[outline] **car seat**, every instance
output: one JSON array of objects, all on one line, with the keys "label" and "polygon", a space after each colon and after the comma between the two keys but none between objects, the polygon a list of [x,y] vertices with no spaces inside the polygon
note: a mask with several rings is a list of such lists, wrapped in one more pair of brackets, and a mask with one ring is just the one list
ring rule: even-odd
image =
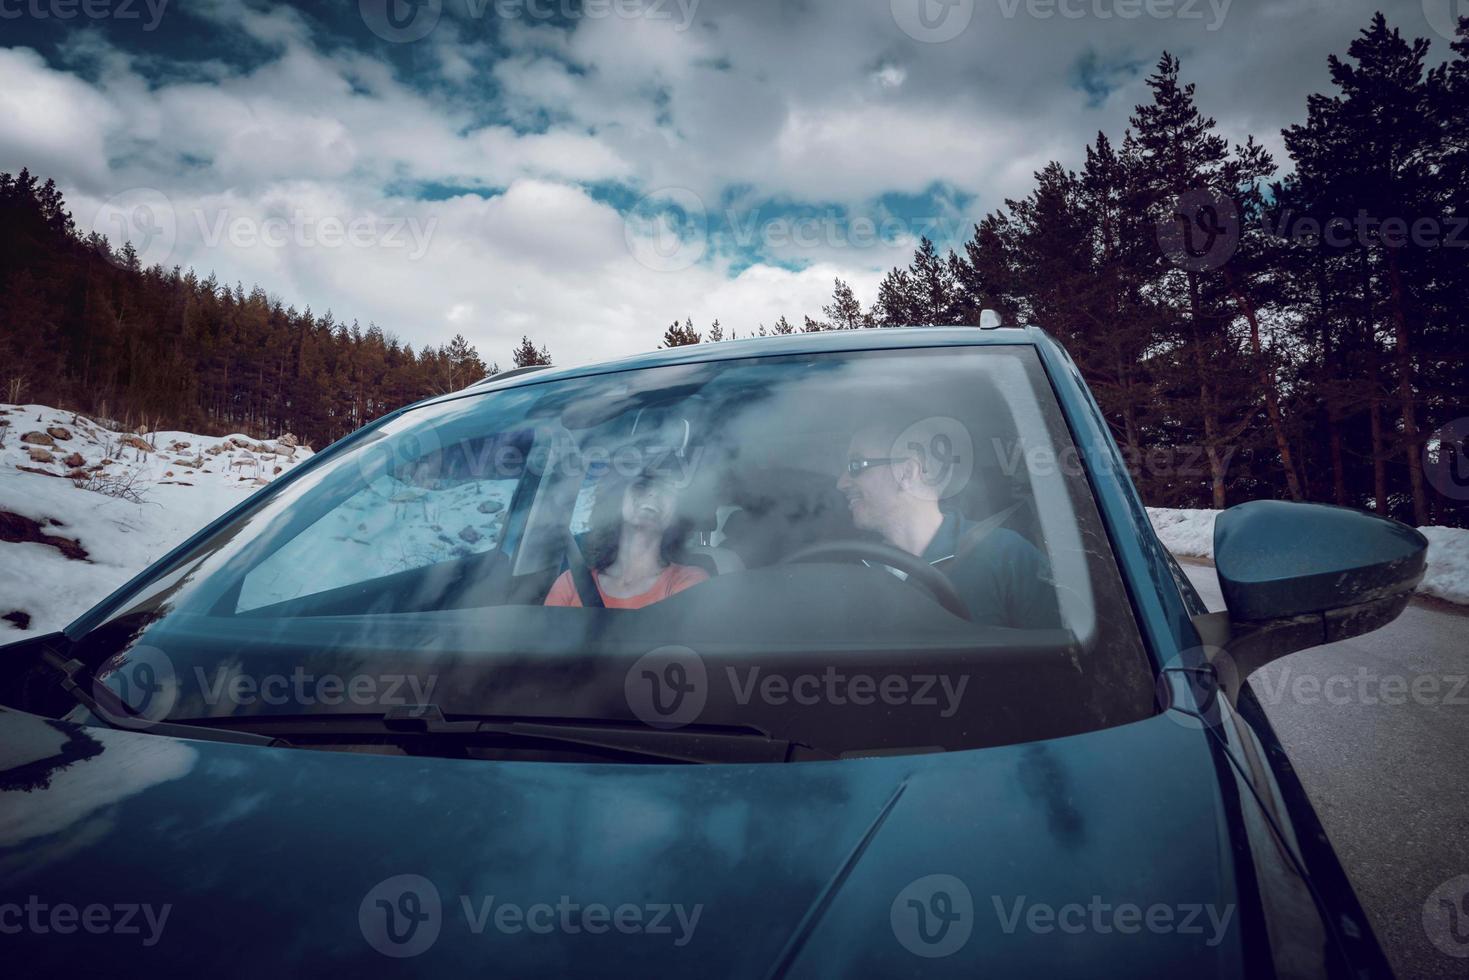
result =
[{"label": "car seat", "polygon": [[722,526],[722,546],[736,553],[746,567],[761,567],[770,565],[807,544],[853,537],[857,534],[844,496],[836,489],[834,476],[791,468],[773,468],[746,474],[734,491],[734,501],[738,508],[728,515]]}]

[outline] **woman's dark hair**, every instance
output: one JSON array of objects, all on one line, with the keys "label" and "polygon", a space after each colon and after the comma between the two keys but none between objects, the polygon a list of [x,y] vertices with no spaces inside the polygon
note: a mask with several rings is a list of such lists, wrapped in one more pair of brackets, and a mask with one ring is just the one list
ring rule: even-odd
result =
[{"label": "woman's dark hair", "polygon": [[[597,571],[603,571],[614,562],[618,555],[623,520],[622,515],[623,501],[628,488],[643,478],[657,478],[655,474],[643,473],[630,477],[610,470],[597,485],[590,521],[582,547],[588,566]],[[660,555],[665,564],[675,564],[691,522],[675,510],[675,517],[663,534]]]}]

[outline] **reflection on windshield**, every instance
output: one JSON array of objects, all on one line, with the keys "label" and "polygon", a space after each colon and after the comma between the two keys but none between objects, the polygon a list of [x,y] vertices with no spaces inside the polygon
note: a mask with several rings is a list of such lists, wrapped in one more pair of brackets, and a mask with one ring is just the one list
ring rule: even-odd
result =
[{"label": "reflection on windshield", "polygon": [[[203,677],[227,661],[234,673],[331,663],[440,681],[433,701],[445,713],[752,729],[836,752],[941,747],[1019,739],[1046,726],[1076,731],[1151,712],[1151,685],[1141,644],[1078,458],[1033,350],[990,347],[789,356],[693,364],[535,383],[428,406],[394,419],[353,450],[323,458],[307,474],[201,546],[186,577],[138,593],[121,614],[130,643],[144,642]],[[811,712],[790,714],[807,689],[789,687],[850,668],[887,693],[949,690],[944,733],[922,712],[831,741],[842,711],[860,706],[866,682],[826,683]],[[218,692],[202,714],[320,713],[326,703],[218,703]],[[1039,721],[1007,684],[1048,703]],[[181,704],[201,705],[183,668]],[[648,668],[645,657],[671,647],[683,653]],[[119,652],[101,629],[95,659]],[[653,709],[637,709],[645,681]]]}]

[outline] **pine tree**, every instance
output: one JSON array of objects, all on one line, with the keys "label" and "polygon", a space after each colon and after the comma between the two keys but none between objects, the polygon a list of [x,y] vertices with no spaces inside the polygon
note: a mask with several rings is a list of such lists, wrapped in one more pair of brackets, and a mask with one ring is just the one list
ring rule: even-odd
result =
[{"label": "pine tree", "polygon": [[[482,380],[491,374],[477,352],[462,334],[456,333],[449,343],[440,347],[437,352],[436,374],[434,378],[435,390],[444,393],[461,390]],[[372,347],[382,346],[380,333]],[[383,356],[377,353],[373,359]],[[369,340],[373,333],[369,330]]]},{"label": "pine tree", "polygon": [[1027,311],[1022,288],[1018,285],[1016,263],[1012,249],[1014,231],[1008,215],[998,212],[986,216],[975,228],[974,236],[966,243],[964,259],[957,264],[955,275],[956,303],[961,318],[957,321],[978,325],[979,313],[985,309],[995,309],[1005,323],[1014,323],[1032,320]]},{"label": "pine tree", "polygon": [[517,369],[535,366],[550,365],[552,362],[549,350],[545,345],[538,349],[528,337],[523,335],[521,343],[512,353],[512,360]]},{"label": "pine tree", "polygon": [[699,333],[694,329],[691,317],[682,326],[676,321],[666,330],[660,347],[665,349],[674,347],[696,345],[702,341]]},{"label": "pine tree", "polygon": [[922,237],[911,267],[912,294],[914,305],[915,323],[925,325],[939,325],[949,323],[954,306],[955,281],[953,271],[948,261],[940,255],[930,239]]},{"label": "pine tree", "polygon": [[[1436,429],[1452,420],[1469,416],[1469,386],[1464,385],[1465,352],[1469,350],[1469,115],[1463,108],[1469,104],[1469,15],[1460,19],[1450,61],[1432,84],[1433,115],[1442,139],[1434,165],[1438,177],[1434,190],[1440,215],[1453,216],[1443,223],[1444,246],[1426,249],[1420,294],[1425,313],[1421,326],[1424,336],[1419,344],[1419,377],[1431,421],[1424,429]],[[1434,524],[1462,526],[1469,522],[1469,501],[1436,494]],[[1435,437],[1431,451],[1443,466],[1453,465],[1450,455],[1456,448]],[[1469,463],[1469,445],[1457,447],[1459,464]]]},{"label": "pine tree", "polygon": [[1072,355],[1088,365],[1093,391],[1115,428],[1129,460],[1142,459],[1144,437],[1154,393],[1146,366],[1149,353],[1167,321],[1167,311],[1151,300],[1148,285],[1155,271],[1154,248],[1142,204],[1136,160],[1116,151],[1105,133],[1098,133],[1095,143],[1088,147],[1079,187],[1081,206],[1093,217],[1090,240],[1092,275],[1088,312],[1091,320]]},{"label": "pine tree", "polygon": [[[1249,430],[1258,407],[1248,385],[1230,379],[1243,368],[1239,349],[1228,328],[1231,317],[1219,311],[1219,296],[1209,288],[1216,276],[1206,276],[1193,255],[1160,255],[1159,293],[1178,313],[1175,356],[1155,361],[1170,370],[1172,391],[1197,393],[1188,424],[1203,447],[1209,470],[1211,506],[1220,510],[1227,506],[1228,464],[1241,437]],[[1131,120],[1132,132],[1123,149],[1137,161],[1140,185],[1160,242],[1167,240],[1168,227],[1183,223],[1177,207],[1189,194],[1219,192],[1225,183],[1228,143],[1215,132],[1215,121],[1203,115],[1195,104],[1195,85],[1180,85],[1180,62],[1165,51],[1148,83],[1154,97],[1151,103],[1138,105]],[[1213,243],[1227,249],[1227,238]],[[1217,254],[1205,257],[1217,262]],[[1166,258],[1174,267],[1162,265]]]},{"label": "pine tree", "polygon": [[1240,218],[1240,240],[1234,257],[1220,267],[1225,292],[1247,324],[1249,343],[1270,427],[1290,497],[1300,502],[1305,496],[1282,411],[1276,351],[1266,351],[1262,335],[1262,297],[1268,299],[1273,291],[1265,288],[1262,281],[1270,279],[1281,262],[1279,243],[1262,223],[1267,210],[1263,183],[1276,169],[1269,154],[1250,137],[1243,146],[1238,146],[1226,164],[1219,195],[1230,203]]},{"label": "pine tree", "polygon": [[[1434,306],[1434,268],[1441,258],[1387,231],[1390,220],[1404,233],[1417,217],[1441,213],[1443,150],[1453,126],[1436,107],[1443,104],[1447,72],[1424,73],[1429,44],[1426,40],[1407,41],[1379,12],[1348,48],[1348,61],[1331,56],[1328,65],[1337,96],[1313,95],[1308,100],[1306,124],[1286,129],[1286,142],[1298,169],[1293,189],[1308,207],[1337,223],[1338,243],[1328,263],[1355,277],[1354,291],[1359,310],[1358,347],[1364,365],[1372,446],[1374,497],[1380,511],[1390,508],[1386,457],[1395,447],[1406,466],[1412,520],[1420,525],[1431,520],[1422,465],[1423,438],[1419,416],[1419,356],[1426,308]],[[1396,448],[1382,413],[1394,394],[1401,423]],[[1359,214],[1372,219],[1372,227],[1356,221]]]},{"label": "pine tree", "polygon": [[909,272],[899,268],[893,268],[880,283],[876,309],[878,321],[883,327],[898,327],[916,325],[921,322],[915,284]]},{"label": "pine tree", "polygon": [[1055,161],[1036,173],[1037,188],[1025,199],[1010,202],[1012,246],[1020,272],[1018,283],[1027,298],[1030,317],[1070,346],[1087,334],[1100,317],[1096,309],[1098,281],[1095,275],[1094,235],[1096,216],[1088,212],[1080,179]]},{"label": "pine tree", "polygon": [[844,330],[865,328],[873,325],[871,316],[863,312],[860,304],[849,285],[838,277],[835,281],[832,303],[823,307],[823,313],[833,329]]},{"label": "pine tree", "polygon": [[878,300],[871,318],[874,323],[886,327],[953,324],[961,321],[957,318],[966,314],[965,297],[959,286],[958,278],[963,272],[962,262],[952,253],[947,257],[940,255],[932,241],[924,236],[915,252],[913,261],[908,269],[894,268],[884,278],[879,287]]}]

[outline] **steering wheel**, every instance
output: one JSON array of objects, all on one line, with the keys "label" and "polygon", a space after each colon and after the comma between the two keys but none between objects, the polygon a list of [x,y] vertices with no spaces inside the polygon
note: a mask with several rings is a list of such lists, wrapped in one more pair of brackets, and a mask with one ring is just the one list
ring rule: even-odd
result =
[{"label": "steering wheel", "polygon": [[966,620],[972,619],[969,609],[947,576],[920,558],[889,544],[855,538],[809,544],[802,547],[782,559],[781,564],[863,560],[878,563],[904,572],[910,580],[924,588],[944,609]]}]

